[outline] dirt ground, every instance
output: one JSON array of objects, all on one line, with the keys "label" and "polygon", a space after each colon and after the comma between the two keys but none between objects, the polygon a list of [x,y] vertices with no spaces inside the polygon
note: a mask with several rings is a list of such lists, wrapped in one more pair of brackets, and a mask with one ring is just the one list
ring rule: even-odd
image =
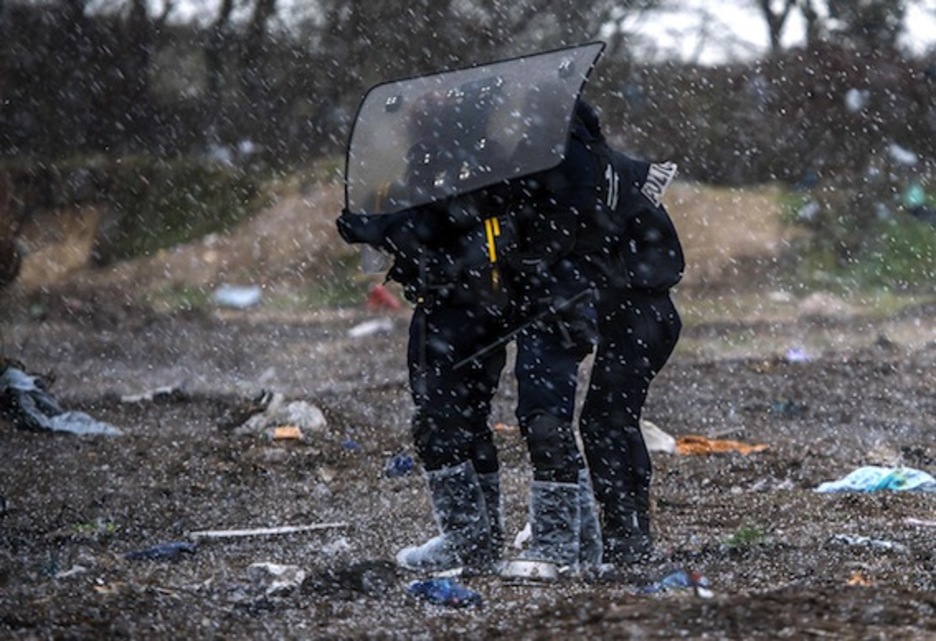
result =
[{"label": "dirt ground", "polygon": [[[13,639],[168,638],[283,639],[585,638],[702,639],[936,639],[936,529],[920,523],[936,519],[936,495],[907,492],[819,494],[813,488],[866,464],[901,464],[936,473],[935,304],[920,302],[888,315],[866,313],[858,301],[781,291],[773,275],[786,242],[767,195],[702,194],[691,185],[677,185],[671,206],[689,256],[689,271],[676,296],[688,319],[681,345],[651,390],[645,416],[675,437],[696,434],[767,445],[762,453],[703,455],[654,454],[655,527],[662,558],[635,570],[630,581],[567,580],[547,586],[511,585],[490,577],[461,579],[483,597],[483,607],[462,609],[433,605],[406,595],[407,584],[420,577],[396,571],[391,563],[395,550],[431,534],[431,514],[419,468],[399,477],[385,474],[391,456],[409,453],[407,424],[411,408],[403,372],[407,313],[376,311],[359,306],[309,309],[283,303],[304,283],[329,276],[335,256],[345,252],[331,228],[338,195],[335,190],[294,192],[230,236],[208,238],[146,260],[93,272],[51,246],[74,247],[80,240],[33,232],[23,278],[3,303],[3,352],[34,373],[55,373],[50,392],[64,405],[121,428],[122,437],[34,433],[0,422],[0,637]],[[513,419],[515,391],[507,370],[492,421],[506,425],[496,433],[500,448],[509,538],[523,527],[529,468]],[[262,389],[318,407],[326,420],[296,441],[238,429],[245,407]],[[243,310],[203,305],[180,309],[167,304],[165,292],[198,286],[209,292],[221,282],[261,284],[261,305]],[[642,586],[679,568],[702,573],[711,584],[711,599],[684,589],[648,595]],[[247,569],[256,562],[294,565],[305,574],[291,589],[274,590]],[[311,531],[222,538],[192,538],[192,532],[311,525],[325,526]],[[173,541],[198,544],[173,560],[133,560],[124,555]],[[351,330],[376,319],[379,331],[359,335]]]}]

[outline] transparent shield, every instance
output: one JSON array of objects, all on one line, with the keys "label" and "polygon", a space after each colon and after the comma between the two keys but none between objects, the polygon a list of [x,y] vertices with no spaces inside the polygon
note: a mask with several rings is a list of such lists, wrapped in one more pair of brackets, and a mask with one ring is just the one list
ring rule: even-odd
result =
[{"label": "transparent shield", "polygon": [[359,213],[391,213],[549,168],[559,163],[564,154],[574,104],[605,44],[598,42],[457,70],[379,84],[366,94],[358,110],[348,147],[345,185],[347,209]]}]

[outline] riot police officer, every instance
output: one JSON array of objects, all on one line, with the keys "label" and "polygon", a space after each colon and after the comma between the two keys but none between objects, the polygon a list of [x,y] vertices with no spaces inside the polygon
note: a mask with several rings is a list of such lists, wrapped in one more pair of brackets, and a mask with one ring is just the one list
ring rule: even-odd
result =
[{"label": "riot police officer", "polygon": [[[533,461],[534,481],[530,499],[533,543],[525,557],[512,565],[511,576],[555,577],[559,569],[600,562],[600,537],[591,486],[571,427],[579,365],[594,343],[593,315],[588,300],[572,293],[562,271],[569,266],[542,259],[544,238],[525,233],[527,240],[518,246],[516,228],[526,222],[516,199],[527,192],[507,183],[397,213],[372,216],[343,212],[337,223],[342,237],[350,243],[366,243],[392,254],[395,259],[387,277],[401,283],[407,299],[415,304],[407,347],[411,393],[415,406],[411,429],[414,445],[425,470],[433,511],[442,532],[421,545],[404,548],[397,556],[398,564],[413,570],[440,571],[461,568],[480,573],[497,569],[504,540],[497,453],[488,422],[493,398],[506,360],[506,336],[517,336],[518,418]],[[494,256],[504,256],[504,262],[490,260]]]},{"label": "riot police officer", "polygon": [[576,106],[576,122],[565,159],[557,170],[563,174],[567,188],[590,195],[591,203],[580,202],[572,259],[594,288],[599,340],[579,426],[596,498],[600,506],[604,561],[622,565],[647,556],[651,550],[650,505],[651,461],[638,424],[651,382],[672,354],[681,331],[681,321],[669,291],[681,279],[685,262],[678,234],[661,200],[665,190],[675,175],[676,166],[638,161],[610,148],[603,136],[597,114],[591,106],[581,99]]}]

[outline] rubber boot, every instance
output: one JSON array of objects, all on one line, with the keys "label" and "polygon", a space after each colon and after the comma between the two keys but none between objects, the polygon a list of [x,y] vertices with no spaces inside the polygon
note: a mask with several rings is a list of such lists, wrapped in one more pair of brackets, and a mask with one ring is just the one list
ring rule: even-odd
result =
[{"label": "rubber boot", "polygon": [[637,521],[640,538],[637,546],[640,560],[646,560],[653,556],[654,549],[651,528],[650,506],[649,491],[642,492],[638,490],[636,498],[637,510]]},{"label": "rubber boot", "polygon": [[403,548],[396,556],[397,564],[407,569],[423,572],[457,574],[465,572],[476,573],[492,572],[491,538],[486,505],[480,482],[472,464],[466,462],[456,466],[428,472],[426,476],[435,518],[441,534],[420,545]]},{"label": "rubber boot", "polygon": [[581,490],[579,484],[533,481],[531,485],[530,518],[532,533],[530,547],[504,566],[500,576],[511,579],[554,581],[562,574],[577,572],[579,568],[581,520]]},{"label": "rubber boot", "polygon": [[502,560],[505,538],[505,530],[502,513],[500,486],[499,473],[493,473],[479,474],[478,477],[484,497],[490,534],[490,543],[492,560],[496,563]]},{"label": "rubber boot", "polygon": [[[630,510],[621,514],[607,514],[615,510],[607,510],[602,529],[604,542],[603,551],[604,562],[619,566],[634,564],[648,559],[652,551],[652,544],[648,533],[644,534],[641,530],[641,521],[637,510]],[[644,520],[649,531],[649,518]]]},{"label": "rubber boot", "polygon": [[603,550],[603,541],[595,497],[588,470],[583,468],[579,474],[579,487],[581,526],[580,535],[580,554],[579,561],[584,567],[598,568],[602,562]]}]

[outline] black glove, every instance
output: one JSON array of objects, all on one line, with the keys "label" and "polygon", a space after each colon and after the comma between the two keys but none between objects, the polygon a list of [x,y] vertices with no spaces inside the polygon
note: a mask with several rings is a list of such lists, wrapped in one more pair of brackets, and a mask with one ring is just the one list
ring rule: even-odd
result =
[{"label": "black glove", "polygon": [[343,209],[336,222],[339,233],[347,243],[363,243],[389,251],[393,249],[388,242],[388,238],[395,227],[399,227],[405,213],[372,215],[373,214],[359,214]]},{"label": "black glove", "polygon": [[374,223],[377,222],[375,217],[353,213],[345,208],[337,219],[336,224],[338,232],[345,241],[352,244],[357,243],[363,243],[375,245],[379,243],[382,238],[380,231]]}]

